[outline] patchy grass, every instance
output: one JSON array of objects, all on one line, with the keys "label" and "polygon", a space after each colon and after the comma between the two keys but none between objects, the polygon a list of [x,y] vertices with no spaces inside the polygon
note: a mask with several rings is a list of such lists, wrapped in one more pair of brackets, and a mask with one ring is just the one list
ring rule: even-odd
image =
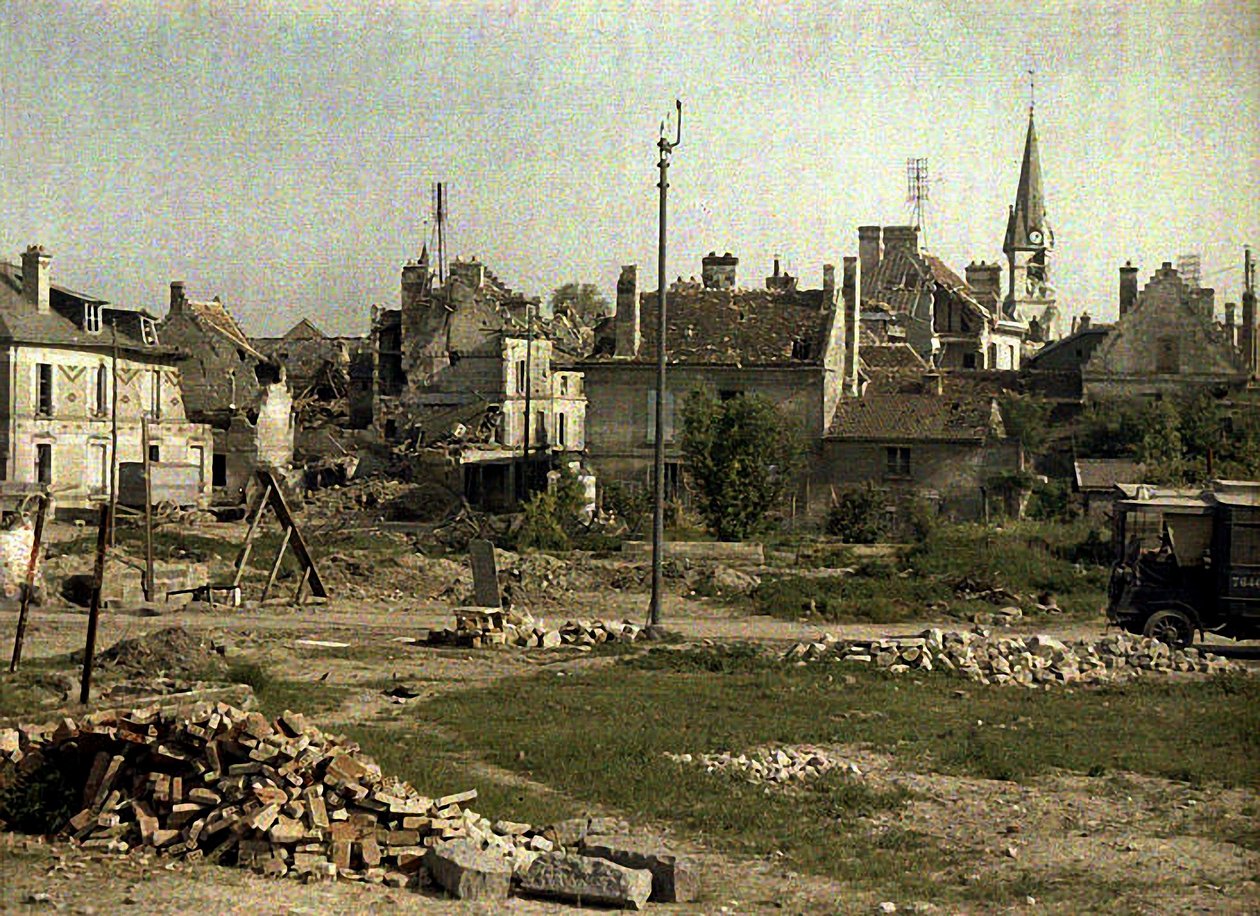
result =
[{"label": "patchy grass", "polygon": [[[904,804],[903,792],[879,792],[834,774],[803,789],[795,797],[709,774],[664,758],[664,752],[739,750],[774,742],[863,745],[892,754],[910,769],[1006,780],[1027,780],[1059,769],[1086,774],[1099,768],[1237,786],[1260,783],[1260,683],[1229,693],[1212,681],[1143,683],[1095,690],[1036,692],[968,684],[938,673],[911,680],[856,666],[783,666],[752,650],[654,650],[620,665],[559,678],[553,674],[447,695],[442,703],[416,710],[498,766],[526,773],[576,800],[677,824],[737,854],[761,856],[780,849],[794,867],[913,897],[943,880],[966,894],[948,852],[918,834],[874,835],[862,818]],[[1018,903],[1028,891],[1016,881],[993,890],[993,902]],[[519,697],[527,695],[536,714],[522,716]]]},{"label": "patchy grass", "polygon": [[30,682],[30,674],[21,668],[16,674],[8,674],[7,669],[0,676],[0,719],[21,719],[38,714],[44,707],[44,701],[49,695]]},{"label": "patchy grass", "polygon": [[885,574],[880,570],[873,574],[845,576],[807,577],[788,575],[765,578],[752,592],[750,598],[755,613],[793,620],[803,618],[835,623],[868,623],[887,624],[928,618],[939,615],[928,607],[936,602],[950,602],[951,610],[958,614],[965,605],[975,605],[976,610],[992,610],[991,606],[978,602],[955,602],[953,592],[939,580],[916,577],[904,578]]}]

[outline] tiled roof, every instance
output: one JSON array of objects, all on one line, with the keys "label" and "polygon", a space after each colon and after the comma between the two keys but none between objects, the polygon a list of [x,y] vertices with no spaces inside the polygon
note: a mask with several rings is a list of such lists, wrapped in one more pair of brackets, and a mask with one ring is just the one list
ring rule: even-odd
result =
[{"label": "tiled roof", "polygon": [[[728,365],[816,365],[822,361],[831,309],[823,309],[824,290],[708,289],[688,286],[669,290],[667,301],[667,350],[670,363]],[[658,294],[653,291],[640,296],[641,345],[636,360],[644,362],[655,362]],[[613,329],[612,320],[603,327],[606,334]],[[607,347],[601,344],[596,353],[606,353]]]},{"label": "tiled roof", "polygon": [[878,393],[860,398],[841,400],[826,438],[890,441],[897,442],[918,440],[936,441],[980,442],[992,435],[1005,435],[995,403],[989,397],[938,395],[930,393],[906,394],[886,394]]},{"label": "tiled roof", "polygon": [[868,344],[862,343],[859,347],[859,357],[867,371],[906,371],[920,374],[927,369],[927,364],[912,347],[905,343],[885,344]]},{"label": "tiled roof", "polygon": [[1075,481],[1078,489],[1108,489],[1119,483],[1141,483],[1145,472],[1144,465],[1129,459],[1105,458],[1079,458],[1074,462],[1075,470]]},{"label": "tiled roof", "polygon": [[225,306],[217,298],[209,301],[184,300],[183,306],[190,311],[201,324],[229,339],[234,345],[242,349],[255,359],[266,362],[268,358],[254,347]]}]

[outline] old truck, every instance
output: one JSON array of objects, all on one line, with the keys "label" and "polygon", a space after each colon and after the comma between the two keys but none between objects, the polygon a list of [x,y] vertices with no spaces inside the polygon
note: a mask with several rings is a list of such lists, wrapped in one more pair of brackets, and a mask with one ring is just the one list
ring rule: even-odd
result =
[{"label": "old truck", "polygon": [[1216,481],[1206,490],[1161,489],[1142,485],[1120,485],[1121,495],[1114,503],[1113,538],[1114,561],[1109,590],[1108,621],[1130,632],[1150,636],[1182,648],[1190,644],[1195,636],[1210,633],[1234,639],[1260,639],[1260,482]]}]

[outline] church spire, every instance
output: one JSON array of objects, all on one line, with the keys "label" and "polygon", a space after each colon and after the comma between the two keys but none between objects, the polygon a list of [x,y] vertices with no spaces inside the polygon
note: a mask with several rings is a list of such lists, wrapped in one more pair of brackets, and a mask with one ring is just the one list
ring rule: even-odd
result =
[{"label": "church spire", "polygon": [[1014,250],[1032,250],[1051,247],[1053,237],[1045,217],[1043,189],[1037,137],[1032,106],[1030,103],[1028,125],[1024,152],[1015,202],[1010,211],[1006,236],[1003,250],[1008,253]]}]

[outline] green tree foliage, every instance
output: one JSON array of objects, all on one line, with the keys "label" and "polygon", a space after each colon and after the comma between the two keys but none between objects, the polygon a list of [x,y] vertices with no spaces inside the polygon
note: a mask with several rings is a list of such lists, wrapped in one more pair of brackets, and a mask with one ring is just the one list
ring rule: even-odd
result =
[{"label": "green tree foliage", "polygon": [[1000,406],[1004,424],[1007,435],[1019,440],[1028,454],[1037,454],[1043,450],[1048,438],[1050,405],[1042,399],[1007,393],[1000,402]]},{"label": "green tree foliage", "polygon": [[587,283],[569,282],[558,287],[551,293],[550,302],[554,315],[567,314],[586,321],[594,321],[610,315],[613,310],[608,300],[595,284]]},{"label": "green tree foliage", "polygon": [[768,512],[781,500],[792,484],[804,453],[800,431],[785,421],[779,410],[764,398],[754,395],[741,395],[721,401],[709,389],[698,389],[687,398],[683,411],[682,448],[687,464],[687,471],[698,492],[700,513],[711,531],[721,540],[741,540],[763,526]]},{"label": "green tree foliage", "polygon": [[541,550],[566,550],[572,546],[572,540],[582,529],[581,512],[585,503],[584,494],[576,476],[567,470],[562,470],[559,480],[547,489],[536,492],[522,505],[522,521],[512,537],[512,545],[517,551],[531,548]]},{"label": "green tree foliage", "polygon": [[883,535],[885,495],[871,485],[856,485],[838,489],[828,512],[825,531],[847,543],[870,544],[879,541]]},{"label": "green tree foliage", "polygon": [[[1174,485],[1202,485],[1210,478],[1260,479],[1260,406],[1215,397],[1207,391],[1176,401],[1106,401],[1092,405],[1082,419],[1077,445],[1081,454],[1099,457],[1131,457],[1145,465],[1147,482]],[[1208,455],[1213,459],[1209,474]]]}]

